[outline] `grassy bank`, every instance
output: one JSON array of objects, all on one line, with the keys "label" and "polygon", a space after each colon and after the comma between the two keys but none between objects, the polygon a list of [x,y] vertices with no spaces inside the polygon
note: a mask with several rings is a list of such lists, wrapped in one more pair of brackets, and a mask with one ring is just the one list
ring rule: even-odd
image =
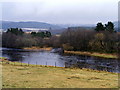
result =
[{"label": "grassy bank", "polygon": [[[49,67],[32,65],[22,64],[22,66],[21,67],[21,63],[16,63],[15,66],[13,62],[6,61],[4,61],[3,64],[3,88],[117,88],[118,86],[118,74],[114,73],[106,72],[102,71],[98,71],[86,69],[73,69],[67,68]],[[7,63],[9,62],[9,64]]]},{"label": "grassy bank", "polygon": [[42,47],[44,48],[36,47],[26,47],[22,49],[29,50],[44,50],[48,51],[52,50],[52,47]]},{"label": "grassy bank", "polygon": [[[107,58],[118,59],[118,56],[115,54],[102,53],[92,52],[86,52],[82,51],[84,52],[80,51],[66,51],[65,49],[64,53],[67,54],[81,55],[85,55],[98,57]],[[40,50],[51,51],[52,49],[52,47],[42,47],[44,48],[36,47],[29,47],[31,48],[27,47],[22,49],[29,50]]]},{"label": "grassy bank", "polygon": [[99,57],[106,58],[110,58],[117,59],[119,57],[115,54],[111,54],[103,53],[99,53],[93,52],[95,53],[90,52],[86,52],[76,51],[64,51],[64,53],[68,54],[81,55],[85,55]]},{"label": "grassy bank", "polygon": [[[67,54],[80,55],[85,55],[98,57],[107,58],[118,59],[118,58],[117,54],[113,54],[103,53],[92,52],[78,51],[66,51],[65,49],[64,53]],[[36,47],[25,47],[21,49],[28,50],[39,51],[44,50],[46,51],[50,51],[54,48],[52,47],[42,47],[44,48]]]}]

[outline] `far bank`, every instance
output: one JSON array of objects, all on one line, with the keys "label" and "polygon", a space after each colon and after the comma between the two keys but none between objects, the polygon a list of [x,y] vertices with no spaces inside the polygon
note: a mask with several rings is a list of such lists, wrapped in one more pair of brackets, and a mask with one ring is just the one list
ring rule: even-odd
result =
[{"label": "far bank", "polygon": [[[98,57],[105,58],[118,59],[118,55],[114,53],[113,54],[107,53],[91,52],[85,51],[70,51],[64,50],[63,54],[64,52],[66,54],[79,55],[85,55]],[[44,48],[36,47],[26,47],[22,49],[29,50],[37,50],[35,51],[40,50],[50,51],[54,49],[53,47],[42,47]],[[58,50],[58,52],[59,52],[59,51]]]}]

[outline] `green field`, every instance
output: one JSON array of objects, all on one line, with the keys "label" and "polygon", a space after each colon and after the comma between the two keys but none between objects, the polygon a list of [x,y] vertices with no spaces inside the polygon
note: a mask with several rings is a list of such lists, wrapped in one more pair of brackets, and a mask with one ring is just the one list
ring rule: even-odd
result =
[{"label": "green field", "polygon": [[3,84],[3,88],[117,88],[118,86],[118,75],[117,73],[113,73],[102,71],[98,71],[86,69],[75,69],[66,68],[50,67],[40,66],[32,65],[22,64],[22,67],[20,63],[15,63],[17,65],[13,65],[15,64],[11,62],[9,64],[5,62],[3,62]]}]

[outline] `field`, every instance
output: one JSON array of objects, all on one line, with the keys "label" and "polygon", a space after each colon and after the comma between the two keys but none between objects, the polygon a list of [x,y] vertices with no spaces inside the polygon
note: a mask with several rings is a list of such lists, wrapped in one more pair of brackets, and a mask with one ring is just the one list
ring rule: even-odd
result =
[{"label": "field", "polygon": [[93,70],[85,69],[79,69],[63,68],[44,66],[29,65],[29,66],[26,64],[22,64],[22,67],[20,63],[16,63],[15,66],[13,62],[9,62],[9,65],[7,62],[3,62],[3,88],[117,88],[118,86],[118,75],[117,73],[113,73],[102,71]]}]

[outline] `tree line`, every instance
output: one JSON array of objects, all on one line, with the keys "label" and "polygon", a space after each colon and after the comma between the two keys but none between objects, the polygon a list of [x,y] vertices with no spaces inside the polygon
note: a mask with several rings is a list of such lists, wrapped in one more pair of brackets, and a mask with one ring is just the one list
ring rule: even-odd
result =
[{"label": "tree line", "polygon": [[29,34],[28,34],[22,31],[24,30],[17,28],[11,28],[6,31],[8,32],[3,33],[2,36],[2,47],[15,48],[19,48],[28,47],[37,46],[41,47],[45,45],[44,43],[46,43],[47,38],[50,38],[51,37],[51,33],[49,31],[41,32],[32,32]]},{"label": "tree line", "polygon": [[29,34],[24,33],[22,30],[17,28],[17,29],[14,28],[10,29],[5,33],[3,33],[2,40],[2,46],[4,47],[17,48],[30,47],[34,46],[41,47],[49,47],[58,48],[60,47],[64,49],[64,50],[81,51],[99,52],[112,53],[120,53],[120,33],[115,31],[114,28],[114,24],[112,22],[108,22],[108,23],[104,25],[101,23],[97,23],[97,24],[94,30],[84,30],[80,29],[76,30],[73,30],[69,28],[60,35],[59,37],[54,35],[51,35],[51,33],[47,31],[48,32],[37,32],[39,33],[33,32]]},{"label": "tree line", "polygon": [[93,31],[91,30],[73,30],[69,28],[68,30],[62,33],[60,38],[62,43],[62,47],[66,50],[79,51],[87,51],[94,52],[109,53],[120,53],[120,33],[115,31],[114,26],[115,25],[111,22],[108,22],[108,23],[104,25],[101,23],[97,23],[97,24],[94,30]]},{"label": "tree line", "polygon": [[114,28],[114,24],[112,22],[108,22],[108,23],[104,25],[100,22],[98,23],[97,24],[97,25],[95,29],[97,32],[102,31],[108,31],[112,33],[112,32],[116,32]]}]

